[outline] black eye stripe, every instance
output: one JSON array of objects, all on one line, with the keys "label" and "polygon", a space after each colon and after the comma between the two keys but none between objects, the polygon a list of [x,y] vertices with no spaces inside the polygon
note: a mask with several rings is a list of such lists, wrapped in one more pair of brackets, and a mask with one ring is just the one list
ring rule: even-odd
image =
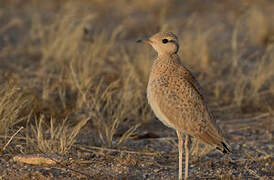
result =
[{"label": "black eye stripe", "polygon": [[164,39],[163,38],[162,43],[166,44],[168,41],[168,39]]}]

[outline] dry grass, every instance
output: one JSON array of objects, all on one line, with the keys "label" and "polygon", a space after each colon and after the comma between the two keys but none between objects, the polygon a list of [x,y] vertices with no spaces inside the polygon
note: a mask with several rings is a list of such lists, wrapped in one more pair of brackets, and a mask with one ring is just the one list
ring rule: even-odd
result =
[{"label": "dry grass", "polygon": [[71,127],[68,124],[67,119],[65,119],[58,124],[52,117],[50,120],[50,125],[47,125],[47,121],[45,121],[45,118],[42,114],[37,120],[36,118],[35,124],[30,127],[31,128],[29,136],[27,136],[27,139],[29,139],[29,143],[35,147],[36,151],[44,153],[56,154],[60,154],[63,155],[67,153],[68,153],[75,141],[75,138],[78,134],[81,128],[86,124],[87,120],[87,119],[82,120],[75,125]]},{"label": "dry grass", "polygon": [[8,135],[13,127],[17,125],[22,121],[26,121],[28,117],[28,113],[31,113],[30,106],[32,102],[30,97],[23,92],[20,88],[16,86],[12,83],[7,83],[2,86],[0,93],[1,100],[0,113],[0,125],[1,123],[0,130],[0,134]]},{"label": "dry grass", "polygon": [[[19,134],[26,139],[21,148],[20,152],[36,152],[66,154],[72,153],[74,143],[86,139],[86,132],[92,132],[94,141],[89,141],[88,145],[92,145],[115,148],[122,148],[135,136],[139,133],[137,129],[151,123],[154,117],[146,101],[146,86],[151,63],[150,59],[154,55],[152,49],[135,43],[138,38],[153,34],[158,31],[168,30],[177,33],[181,42],[180,55],[184,64],[192,70],[201,84],[211,107],[219,119],[222,127],[225,119],[232,119],[254,113],[258,114],[265,113],[273,115],[274,109],[274,46],[272,41],[274,32],[273,15],[271,9],[274,5],[265,1],[258,3],[243,4],[239,3],[232,5],[228,2],[224,3],[203,4],[198,1],[164,1],[158,2],[150,0],[145,3],[122,1],[117,2],[95,1],[83,1],[79,2],[71,1],[29,1],[25,3],[18,1],[3,2],[4,6],[10,8],[0,8],[0,61],[1,76],[0,105],[0,134],[7,137],[16,131],[19,125],[25,126],[25,131]],[[208,148],[198,151],[203,154],[208,153]],[[198,149],[193,147],[193,153],[197,155]],[[268,133],[272,131],[269,126],[265,126]],[[15,152],[12,145],[8,152]],[[2,145],[8,141],[6,137]],[[18,9],[19,5],[25,8]],[[222,7],[226,7],[223,13]]]}]

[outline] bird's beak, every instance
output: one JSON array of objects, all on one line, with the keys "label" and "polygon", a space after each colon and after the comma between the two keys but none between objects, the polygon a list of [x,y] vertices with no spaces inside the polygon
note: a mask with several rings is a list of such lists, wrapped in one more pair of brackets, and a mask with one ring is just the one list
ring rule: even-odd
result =
[{"label": "bird's beak", "polygon": [[142,39],[135,41],[138,43],[144,43],[142,42],[147,43],[151,44],[153,42],[148,38],[144,38],[146,39]]}]

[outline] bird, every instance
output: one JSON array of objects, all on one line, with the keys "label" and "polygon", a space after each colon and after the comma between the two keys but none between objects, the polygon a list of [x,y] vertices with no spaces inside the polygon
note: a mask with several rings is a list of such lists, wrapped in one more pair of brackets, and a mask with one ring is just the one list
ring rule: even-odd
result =
[{"label": "bird", "polygon": [[185,136],[185,171],[184,178],[188,179],[189,163],[189,151],[188,147],[189,139],[189,135],[201,141],[206,144],[213,146],[218,150],[225,154],[230,153],[231,149],[224,137],[219,127],[217,126],[216,121],[213,115],[209,110],[199,83],[191,72],[183,64],[178,54],[179,46],[179,42],[177,36],[171,32],[160,32],[150,37],[139,40],[136,41],[139,43],[147,43],[151,45],[157,53],[157,58],[154,59],[150,72],[147,88],[147,97],[149,105],[158,119],[165,125],[176,130],[178,138],[179,166],[178,179],[182,180],[182,171],[183,133]]}]

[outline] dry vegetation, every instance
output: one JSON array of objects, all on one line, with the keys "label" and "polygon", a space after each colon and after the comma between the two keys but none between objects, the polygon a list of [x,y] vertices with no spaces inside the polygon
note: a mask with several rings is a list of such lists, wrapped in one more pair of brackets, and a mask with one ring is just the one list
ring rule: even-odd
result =
[{"label": "dry vegetation", "polygon": [[[215,112],[218,122],[225,132],[234,150],[230,157],[224,157],[204,147],[198,149],[200,143],[193,141],[190,179],[204,178],[223,179],[271,179],[274,175],[273,168],[274,70],[274,3],[266,0],[258,2],[229,0],[222,2],[217,1],[205,2],[200,0],[178,1],[152,0],[142,1],[76,1],[0,0],[0,159],[0,179],[26,179],[32,176],[42,179],[50,178],[127,179],[177,179],[177,146],[175,133],[155,120],[146,100],[146,86],[152,57],[155,56],[152,49],[135,43],[138,38],[154,34],[159,31],[171,31],[179,35],[180,43],[180,55],[184,64],[190,68],[202,85],[211,109]],[[19,154],[36,154],[55,154],[68,158],[54,167],[26,166],[13,162],[12,157]]]}]

